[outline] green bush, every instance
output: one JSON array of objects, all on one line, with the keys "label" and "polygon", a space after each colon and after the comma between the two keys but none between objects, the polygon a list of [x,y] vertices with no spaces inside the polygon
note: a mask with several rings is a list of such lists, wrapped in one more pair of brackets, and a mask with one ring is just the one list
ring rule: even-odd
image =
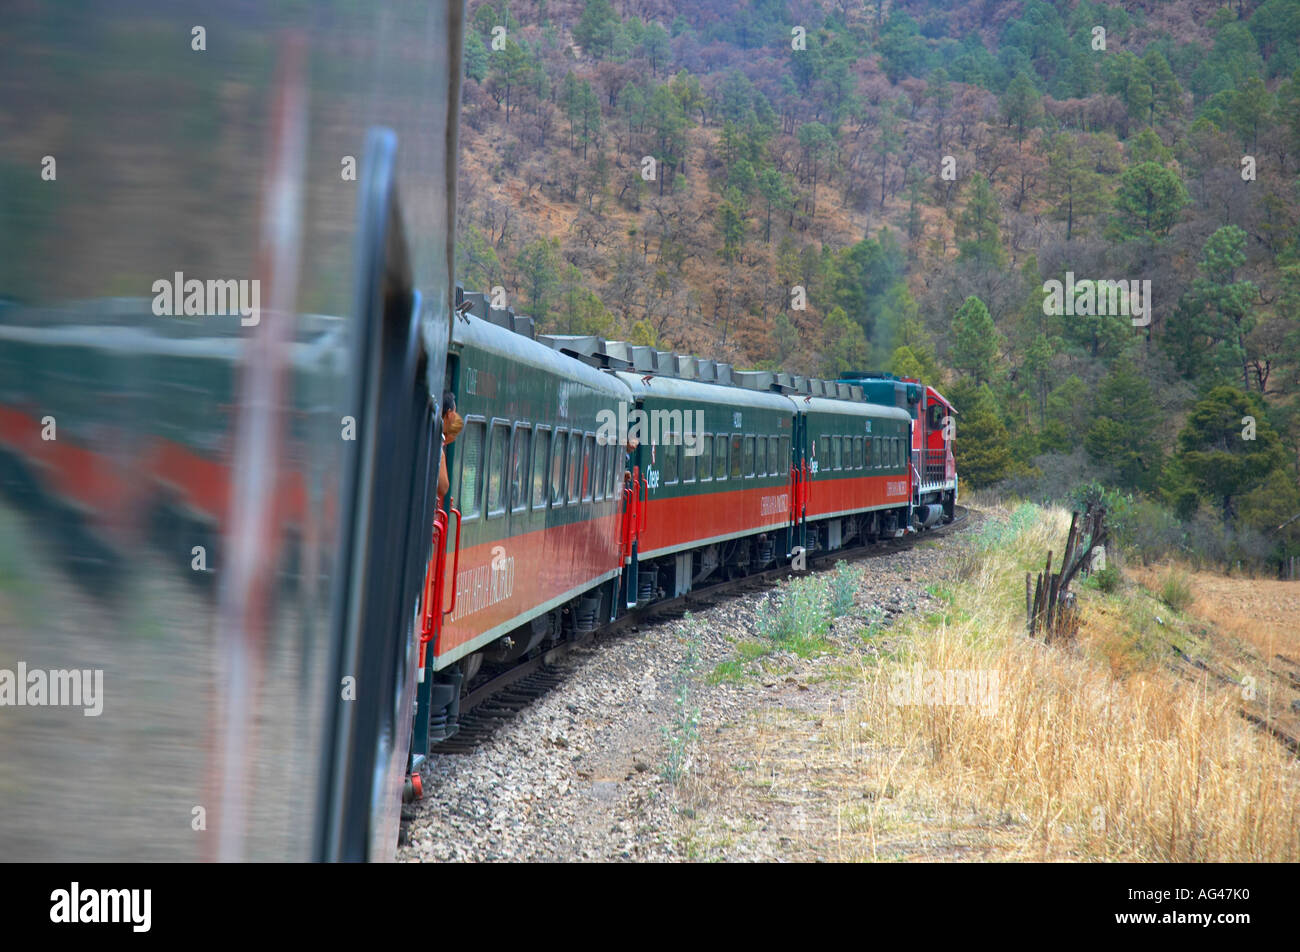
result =
[{"label": "green bush", "polygon": [[840,617],[853,611],[861,571],[842,561],[837,562],[829,577],[830,617]]},{"label": "green bush", "polygon": [[1121,581],[1121,575],[1118,568],[1112,564],[1095,572],[1091,576],[1097,588],[1104,593],[1111,594],[1119,589]]},{"label": "green bush", "polygon": [[1186,574],[1177,570],[1170,570],[1165,576],[1161,585],[1160,598],[1168,606],[1175,611],[1182,612],[1193,602],[1193,596],[1190,580]]},{"label": "green bush", "polygon": [[822,633],[830,620],[827,609],[826,586],[819,577],[807,577],[792,580],[786,585],[783,593],[762,617],[759,622],[759,634],[765,639],[781,644],[785,644]]}]

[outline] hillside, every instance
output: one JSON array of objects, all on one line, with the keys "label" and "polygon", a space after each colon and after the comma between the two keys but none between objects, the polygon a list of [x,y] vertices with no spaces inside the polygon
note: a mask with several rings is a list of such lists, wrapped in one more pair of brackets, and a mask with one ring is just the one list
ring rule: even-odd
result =
[{"label": "hillside", "polygon": [[[665,3],[471,1],[463,106],[458,275],[467,288],[502,288],[510,304],[555,332],[596,333],[763,367],[830,376],[862,366],[921,376],[945,388],[960,409],[958,452],[968,486],[998,483],[1036,498],[1058,498],[1088,482],[1136,495],[1180,527],[1169,548],[1264,562],[1300,551],[1300,521],[1276,528],[1300,507],[1300,245],[1300,46],[1300,0],[1240,4],[1043,2],[824,4],[767,0],[705,3],[680,11]],[[1130,295],[1093,295],[1087,281],[1126,282]]]}]

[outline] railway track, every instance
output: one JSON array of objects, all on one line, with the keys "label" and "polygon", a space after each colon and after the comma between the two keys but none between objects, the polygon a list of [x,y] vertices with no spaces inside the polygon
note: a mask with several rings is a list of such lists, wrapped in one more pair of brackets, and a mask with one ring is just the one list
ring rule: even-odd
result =
[{"label": "railway track", "polygon": [[[503,671],[492,672],[476,680],[461,698],[459,731],[434,749],[433,755],[470,754],[516,714],[565,680],[565,675],[552,667],[578,646],[590,643],[596,632],[558,644]],[[742,594],[768,590],[791,576],[801,574],[784,565],[768,570],[718,582],[671,599],[660,601],[630,612],[599,629],[601,637],[626,633],[650,624],[676,620],[689,613],[704,610]],[[807,572],[813,574],[831,569],[838,561],[859,562],[903,552],[923,540],[959,531],[966,526],[969,513],[966,507],[957,506],[955,521],[924,532],[853,548],[812,555]]]}]

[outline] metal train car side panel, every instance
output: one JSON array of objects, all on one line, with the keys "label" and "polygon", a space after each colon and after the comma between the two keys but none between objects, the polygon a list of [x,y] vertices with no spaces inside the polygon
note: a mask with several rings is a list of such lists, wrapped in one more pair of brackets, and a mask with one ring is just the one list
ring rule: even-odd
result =
[{"label": "metal train car side panel", "polygon": [[638,557],[648,559],[757,533],[780,531],[791,522],[790,448],[793,430],[794,407],[781,395],[687,380],[622,372],[617,375],[631,390],[646,430],[632,462],[644,475],[647,484],[644,526],[638,533]]},{"label": "metal train car side panel", "polygon": [[454,522],[448,533],[448,585],[455,586],[444,594],[445,616],[432,655],[436,671],[526,624],[618,574],[620,564],[618,548],[623,462],[622,449],[607,440],[598,442],[603,422],[626,414],[631,393],[620,381],[528,338],[468,314],[456,320],[450,354],[458,409],[466,421],[465,430],[447,451],[452,503],[460,515],[458,554]]},{"label": "metal train car side panel", "polygon": [[807,519],[829,518],[871,510],[909,507],[911,499],[909,452],[912,419],[905,411],[873,404],[835,400],[818,397],[806,397],[794,400],[807,419],[807,446],[810,459],[811,483],[807,511]]}]

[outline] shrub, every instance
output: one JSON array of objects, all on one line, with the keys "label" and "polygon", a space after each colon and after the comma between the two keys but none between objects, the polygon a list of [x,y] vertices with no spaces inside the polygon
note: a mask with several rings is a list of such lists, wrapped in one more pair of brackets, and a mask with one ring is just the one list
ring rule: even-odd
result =
[{"label": "shrub", "polygon": [[836,564],[828,582],[831,617],[839,617],[849,613],[853,610],[861,572],[841,560]]},{"label": "shrub", "polygon": [[759,622],[759,634],[765,639],[779,643],[787,643],[822,633],[830,619],[827,611],[825,586],[820,578],[812,577],[792,579],[786,586],[784,592]]},{"label": "shrub", "polygon": [[1107,566],[1093,573],[1092,577],[1098,589],[1103,592],[1109,594],[1118,590],[1121,582],[1121,575],[1118,567],[1109,563]]},{"label": "shrub", "polygon": [[1182,571],[1175,569],[1170,569],[1166,574],[1161,584],[1160,597],[1163,602],[1174,611],[1182,612],[1191,604],[1194,598],[1189,577]]}]

